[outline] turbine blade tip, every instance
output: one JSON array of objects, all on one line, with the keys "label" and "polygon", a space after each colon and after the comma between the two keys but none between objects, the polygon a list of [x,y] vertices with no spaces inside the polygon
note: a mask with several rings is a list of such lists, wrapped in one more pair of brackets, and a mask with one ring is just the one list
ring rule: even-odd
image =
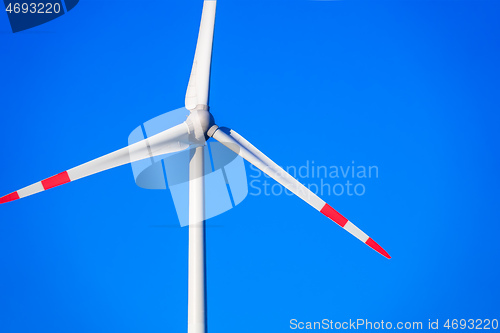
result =
[{"label": "turbine blade tip", "polygon": [[377,243],[371,238],[369,238],[366,242],[365,244],[367,245],[382,255],[388,259],[391,259],[391,256]]},{"label": "turbine blade tip", "polygon": [[2,197],[0,197],[0,204],[2,204],[16,200],[20,199],[20,198],[17,192],[12,192],[14,193],[11,193]]}]

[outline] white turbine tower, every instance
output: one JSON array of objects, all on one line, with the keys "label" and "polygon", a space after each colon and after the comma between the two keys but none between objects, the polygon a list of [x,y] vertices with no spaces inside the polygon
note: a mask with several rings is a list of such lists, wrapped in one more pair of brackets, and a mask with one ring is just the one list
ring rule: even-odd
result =
[{"label": "white turbine tower", "polygon": [[262,171],[364,243],[387,258],[391,258],[387,252],[372,239],[310,190],[295,179],[236,132],[227,128],[220,128],[216,125],[209,109],[209,85],[216,6],[216,0],[205,0],[196,51],[185,100],[185,106],[191,112],[186,121],[151,137],[26,187],[0,198],[0,204],[16,200],[99,172],[144,159],[175,152],[191,148],[189,169],[189,261],[188,302],[188,333],[206,333],[205,247],[205,219],[204,146],[208,138],[212,137]]}]

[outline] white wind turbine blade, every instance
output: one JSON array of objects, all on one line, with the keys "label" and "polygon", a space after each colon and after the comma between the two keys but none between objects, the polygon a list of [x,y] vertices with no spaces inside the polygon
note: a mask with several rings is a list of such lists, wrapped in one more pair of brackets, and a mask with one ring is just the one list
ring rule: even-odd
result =
[{"label": "white wind turbine blade", "polygon": [[116,151],[51,177],[9,194],[0,198],[0,204],[12,201],[32,195],[97,173],[126,164],[152,157],[183,150],[189,146],[188,127],[185,122],[151,137]]},{"label": "white wind turbine blade", "polygon": [[208,105],[209,93],[209,88],[211,61],[216,9],[216,0],[204,0],[203,12],[194,61],[185,99],[185,107],[189,110],[194,110],[198,107],[202,109],[206,109]]},{"label": "white wind turbine blade", "polygon": [[232,129],[224,128],[218,128],[212,136],[212,137],[248,161],[313,207],[335,222],[348,232],[379,253],[389,259],[391,258],[387,252],[371,238],[333,208],[294,178]]}]

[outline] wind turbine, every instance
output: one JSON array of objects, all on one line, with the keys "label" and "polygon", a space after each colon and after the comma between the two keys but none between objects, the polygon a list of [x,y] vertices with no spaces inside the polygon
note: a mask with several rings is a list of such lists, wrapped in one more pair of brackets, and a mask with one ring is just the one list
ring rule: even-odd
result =
[{"label": "wind turbine", "polygon": [[22,198],[113,168],[144,159],[175,152],[190,148],[189,177],[189,258],[188,295],[188,333],[206,333],[205,264],[205,235],[204,146],[209,138],[215,139],[269,176],[358,239],[385,257],[391,258],[385,250],[355,225],[280,167],[240,135],[231,129],[217,126],[209,108],[209,87],[212,51],[216,9],[216,0],[205,0],[203,10],[196,51],[185,99],[185,107],[191,112],[186,121],[151,137],[21,189],[0,198],[0,204],[9,202]]}]

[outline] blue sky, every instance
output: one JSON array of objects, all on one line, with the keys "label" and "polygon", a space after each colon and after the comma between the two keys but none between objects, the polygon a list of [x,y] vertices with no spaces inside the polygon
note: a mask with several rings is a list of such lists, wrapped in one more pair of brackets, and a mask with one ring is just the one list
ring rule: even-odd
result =
[{"label": "blue sky", "polygon": [[[207,222],[208,330],[220,332],[288,332],[290,319],[305,321],[364,319],[375,321],[418,321],[498,317],[499,244],[498,173],[500,59],[500,3],[492,1],[220,1],[218,7],[212,78],[211,107],[217,124],[233,128],[282,166],[303,166],[307,161],[326,166],[378,166],[378,178],[356,180],[367,186],[364,196],[328,195],[323,198],[377,241],[394,257],[388,261],[295,197],[250,195],[241,205]],[[202,2],[193,0],[180,2],[82,1],[68,14],[28,31],[12,34],[5,14],[0,14],[1,66],[0,190],[2,195],[122,147],[133,128],[163,113],[182,107],[197,36]],[[135,186],[131,168],[126,166],[0,207],[0,327],[2,332],[182,332],[187,330],[187,228],[179,228],[170,192],[145,190]]]}]

